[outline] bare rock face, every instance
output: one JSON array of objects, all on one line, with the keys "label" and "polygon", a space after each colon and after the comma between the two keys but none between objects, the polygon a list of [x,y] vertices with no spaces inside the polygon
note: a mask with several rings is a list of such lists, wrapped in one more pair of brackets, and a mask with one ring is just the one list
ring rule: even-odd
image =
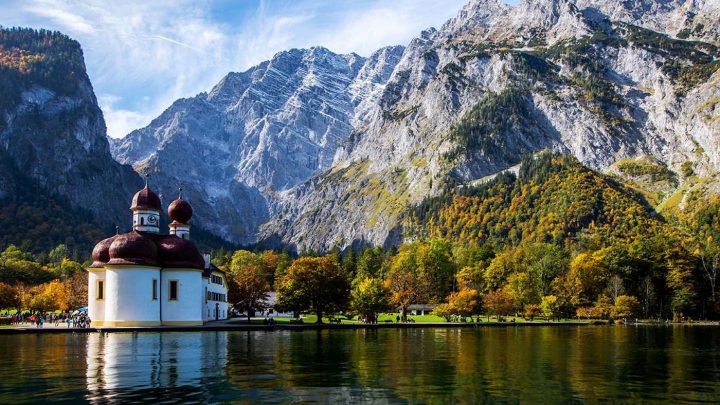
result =
[{"label": "bare rock face", "polygon": [[[364,244],[391,245],[403,239],[403,221],[409,207],[447,187],[475,181],[517,164],[522,155],[546,149],[572,154],[592,168],[605,170],[621,159],[647,155],[676,172],[689,165],[701,176],[720,170],[719,142],[720,52],[714,43],[681,39],[716,40],[718,8],[712,1],[625,2],[618,0],[525,0],[513,8],[500,0],[473,0],[439,29],[427,29],[405,47],[383,48],[366,59],[353,55],[338,55],[321,48],[285,52],[244,73],[231,73],[209,93],[177,102],[149,126],[112,145],[115,158],[124,163],[132,163],[138,171],[156,171],[170,183],[182,181],[195,185],[197,196],[208,195],[211,202],[197,211],[204,226],[226,238],[300,250]],[[177,164],[194,159],[202,164]]]},{"label": "bare rock face", "polygon": [[625,22],[662,32],[675,36],[713,42],[720,40],[720,3],[715,0],[644,0],[628,1],[606,0],[577,0],[576,5],[581,8],[586,8],[590,11],[602,13],[612,20]]},{"label": "bare rock face", "polygon": [[[0,74],[4,80],[0,116],[0,147],[3,153],[11,158],[15,167],[45,190],[91,212],[97,222],[107,225],[127,223],[128,202],[141,183],[140,177],[128,166],[119,164],[111,157],[104,120],[85,70],[82,53],[78,43],[58,33],[40,32],[29,30],[7,30],[2,32],[0,49],[10,55],[10,62]],[[12,54],[41,59],[29,68],[12,64]],[[56,56],[56,51],[63,51],[62,56]]]},{"label": "bare rock face", "polygon": [[[373,99],[388,78],[402,51],[402,47],[390,47],[381,50],[367,59],[354,55],[339,55],[319,47],[306,50],[292,50],[275,55],[273,59],[241,73],[230,73],[208,93],[177,101],[147,127],[133,132],[123,139],[113,142],[113,154],[119,162],[132,164],[138,171],[154,173],[162,193],[174,193],[174,188],[183,185],[196,206],[196,219],[210,230],[227,239],[243,243],[254,243],[258,226],[270,219],[277,193],[289,189],[330,168],[337,150],[352,132],[357,110],[361,111]],[[357,120],[364,119],[359,112]]]}]

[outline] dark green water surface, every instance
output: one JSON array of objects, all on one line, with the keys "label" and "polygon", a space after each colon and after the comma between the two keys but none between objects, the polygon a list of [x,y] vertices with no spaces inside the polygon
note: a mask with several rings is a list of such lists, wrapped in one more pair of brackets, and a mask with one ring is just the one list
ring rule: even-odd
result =
[{"label": "dark green water surface", "polygon": [[239,402],[402,403],[478,403],[498,401],[514,403],[625,402],[720,402],[720,328],[710,327],[585,327],[465,328],[243,332],[137,333],[14,335],[0,336],[0,404],[55,401],[109,403]]}]

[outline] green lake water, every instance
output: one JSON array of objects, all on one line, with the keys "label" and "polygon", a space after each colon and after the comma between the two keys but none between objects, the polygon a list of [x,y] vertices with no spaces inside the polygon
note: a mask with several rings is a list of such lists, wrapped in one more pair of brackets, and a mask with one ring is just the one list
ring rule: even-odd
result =
[{"label": "green lake water", "polygon": [[77,402],[110,403],[239,402],[400,403],[477,403],[499,401],[514,403],[623,402],[720,402],[720,328],[710,327],[560,326],[556,327],[456,328],[243,332],[39,334],[0,336],[0,403]]}]

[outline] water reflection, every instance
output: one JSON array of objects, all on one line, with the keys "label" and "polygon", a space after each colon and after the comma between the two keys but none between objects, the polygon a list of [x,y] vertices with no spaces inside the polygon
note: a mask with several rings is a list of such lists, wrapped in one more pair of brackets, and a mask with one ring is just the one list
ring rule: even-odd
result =
[{"label": "water reflection", "polygon": [[301,402],[474,403],[500,399],[513,402],[633,402],[637,401],[714,402],[720,397],[720,328],[553,327],[549,328],[512,328],[262,332],[137,333],[0,336],[0,403],[52,401],[104,403],[153,402]]},{"label": "water reflection", "polygon": [[204,382],[224,379],[227,362],[227,333],[96,333],[87,335],[87,360],[86,375],[88,398],[91,402],[125,402],[129,399],[184,401],[198,401],[211,397]]}]

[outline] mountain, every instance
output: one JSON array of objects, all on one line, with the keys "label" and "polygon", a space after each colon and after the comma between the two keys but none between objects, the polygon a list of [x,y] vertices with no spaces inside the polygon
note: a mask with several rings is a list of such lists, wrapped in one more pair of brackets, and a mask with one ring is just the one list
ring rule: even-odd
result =
[{"label": "mountain", "polygon": [[128,166],[117,163],[111,156],[103,117],[86,72],[80,45],[61,33],[26,29],[0,29],[0,154],[2,162],[0,173],[0,199],[3,205],[0,221],[5,224],[3,242],[33,241],[44,246],[75,240],[87,242],[96,236],[98,229],[110,230],[114,224],[127,224],[128,201],[141,184],[140,177]]},{"label": "mountain", "polygon": [[486,181],[428,199],[413,209],[408,222],[407,233],[414,239],[442,238],[470,245],[489,244],[496,247],[517,245],[521,242],[548,243],[564,246],[574,244],[598,246],[602,243],[621,245],[653,230],[668,226],[641,195],[614,178],[588,169],[571,156],[541,153],[523,159],[516,172],[506,171]]},{"label": "mountain", "polygon": [[350,135],[356,123],[364,120],[364,106],[371,103],[399,59],[403,47],[391,47],[380,50],[367,59],[354,54],[340,55],[320,47],[307,50],[293,50],[279,53],[270,60],[241,73],[230,73],[210,91],[189,99],[178,100],[147,127],[133,132],[112,144],[113,154],[119,162],[132,164],[139,172],[152,172],[163,193],[171,193],[181,183],[195,206],[197,219],[211,231],[228,239],[246,243],[254,241],[257,227],[270,218],[276,192],[287,190],[331,167],[336,150]]},{"label": "mountain", "polygon": [[[499,0],[473,0],[439,29],[427,29],[405,47],[384,48],[366,59],[353,55],[338,55],[321,48],[284,52],[246,72],[229,74],[209,93],[178,101],[147,127],[134,132],[111,146],[116,159],[142,172],[156,172],[170,183],[194,183],[196,196],[208,201],[198,209],[201,223],[223,238],[300,250],[365,244],[394,245],[407,236],[407,220],[411,207],[463,184],[474,183],[518,164],[522,156],[548,150],[571,155],[593,170],[608,171],[625,159],[647,157],[676,175],[682,183],[693,178],[711,178],[720,167],[720,88],[717,5],[712,1],[526,0],[512,7]],[[176,164],[191,159],[201,163],[190,166]]]}]

